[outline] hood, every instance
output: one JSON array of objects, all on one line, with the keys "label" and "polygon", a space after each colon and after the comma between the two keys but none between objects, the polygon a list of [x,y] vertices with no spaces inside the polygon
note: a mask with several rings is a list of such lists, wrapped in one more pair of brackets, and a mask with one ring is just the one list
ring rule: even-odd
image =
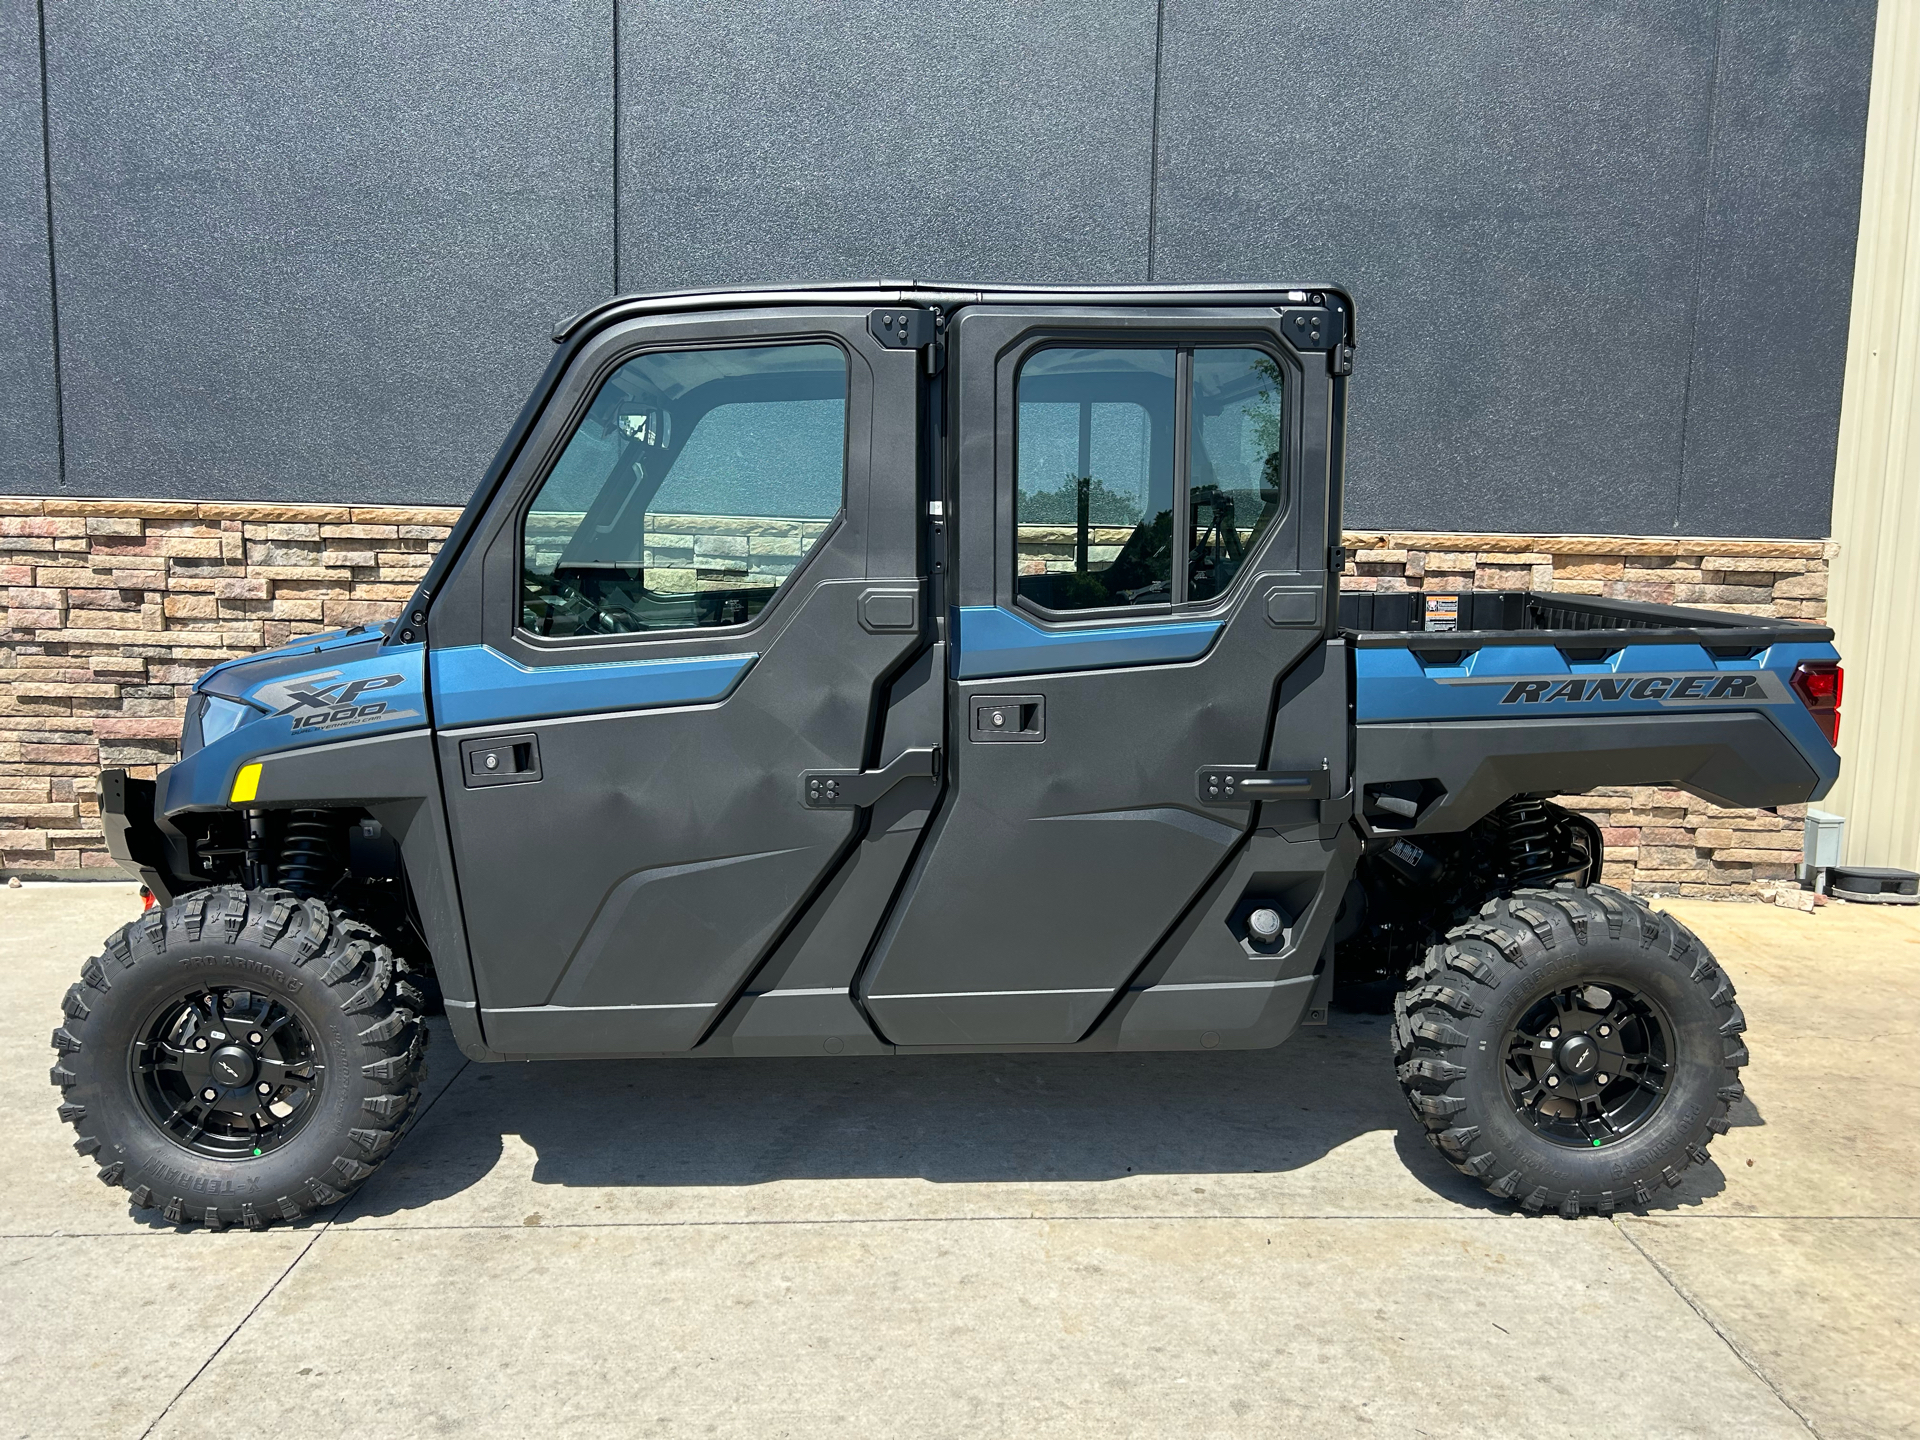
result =
[{"label": "hood", "polygon": [[[359,658],[363,654],[370,657],[383,642],[395,621],[391,620],[302,638],[285,646],[217,664],[205,672],[193,686],[194,691],[238,700],[264,681],[311,667],[316,656],[327,655],[334,659]],[[353,651],[351,658],[335,652]]]}]

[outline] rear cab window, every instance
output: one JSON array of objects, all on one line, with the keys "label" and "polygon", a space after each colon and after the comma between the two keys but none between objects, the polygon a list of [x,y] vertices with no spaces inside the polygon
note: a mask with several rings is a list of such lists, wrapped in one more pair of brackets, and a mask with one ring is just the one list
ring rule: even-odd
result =
[{"label": "rear cab window", "polygon": [[1059,348],[1037,350],[1023,362],[1016,384],[1015,590],[1024,605],[1050,613],[1171,606],[1221,597],[1286,507],[1282,368],[1263,350],[1222,346]]}]

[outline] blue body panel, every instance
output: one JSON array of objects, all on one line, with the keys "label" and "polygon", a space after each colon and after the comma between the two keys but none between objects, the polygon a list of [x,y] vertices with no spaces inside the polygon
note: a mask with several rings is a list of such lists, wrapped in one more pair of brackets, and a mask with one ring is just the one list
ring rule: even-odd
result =
[{"label": "blue body panel", "polygon": [[[159,807],[162,811],[226,806],[237,771],[249,762],[280,752],[316,744],[426,727],[427,721],[424,650],[421,644],[382,646],[374,655],[334,665],[327,664],[326,650],[378,637],[358,632],[313,654],[313,669],[266,679],[243,689],[244,698],[261,713],[163,772],[166,788]],[[244,667],[271,658],[313,649],[311,642],[218,667],[244,677]]]},{"label": "blue body panel", "polygon": [[965,606],[954,611],[953,675],[964,680],[1053,672],[1187,662],[1203,656],[1222,629],[1222,621],[1169,621],[1078,629],[1047,630],[1015,613],[996,606]]},{"label": "blue body panel", "polygon": [[714,702],[725,698],[757,659],[757,654],[709,655],[527,668],[486,645],[469,645],[434,651],[431,660],[435,721],[441,727],[458,727],[563,716]]},{"label": "blue body panel", "polygon": [[1355,716],[1358,723],[1568,718],[1692,712],[1761,711],[1788,736],[1829,786],[1838,775],[1839,757],[1790,687],[1794,669],[1804,661],[1836,661],[1839,655],[1830,643],[1777,643],[1751,658],[1721,658],[1695,643],[1629,644],[1603,661],[1573,662],[1554,645],[1485,645],[1448,664],[1424,663],[1419,652],[1400,647],[1368,647],[1355,650]]}]

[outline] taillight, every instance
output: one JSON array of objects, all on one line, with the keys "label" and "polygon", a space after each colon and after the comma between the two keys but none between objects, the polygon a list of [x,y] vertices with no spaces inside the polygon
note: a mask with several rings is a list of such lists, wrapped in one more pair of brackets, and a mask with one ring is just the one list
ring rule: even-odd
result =
[{"label": "taillight", "polygon": [[1837,661],[1807,661],[1797,666],[1792,677],[1792,687],[1830,744],[1837,745],[1843,684],[1843,669]]}]

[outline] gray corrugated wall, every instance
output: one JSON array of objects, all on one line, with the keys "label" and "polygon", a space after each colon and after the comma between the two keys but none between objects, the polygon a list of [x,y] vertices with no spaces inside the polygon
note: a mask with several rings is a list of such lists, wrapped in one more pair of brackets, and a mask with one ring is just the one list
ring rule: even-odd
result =
[{"label": "gray corrugated wall", "polygon": [[66,0],[46,7],[45,165],[36,7],[0,0],[0,493],[298,500],[461,501],[547,357],[550,321],[621,288],[865,277],[1073,281],[1333,278],[1356,288],[1364,326],[1351,433],[1350,522],[1411,528],[1813,536],[1827,533],[1873,30],[1871,1],[1456,0],[1413,6],[1382,0],[1060,0],[618,1],[578,3],[429,0],[398,6],[290,7],[261,0]]},{"label": "gray corrugated wall", "polygon": [[61,484],[46,201],[38,23],[34,0],[0,0],[0,491],[34,494],[56,492]]}]

